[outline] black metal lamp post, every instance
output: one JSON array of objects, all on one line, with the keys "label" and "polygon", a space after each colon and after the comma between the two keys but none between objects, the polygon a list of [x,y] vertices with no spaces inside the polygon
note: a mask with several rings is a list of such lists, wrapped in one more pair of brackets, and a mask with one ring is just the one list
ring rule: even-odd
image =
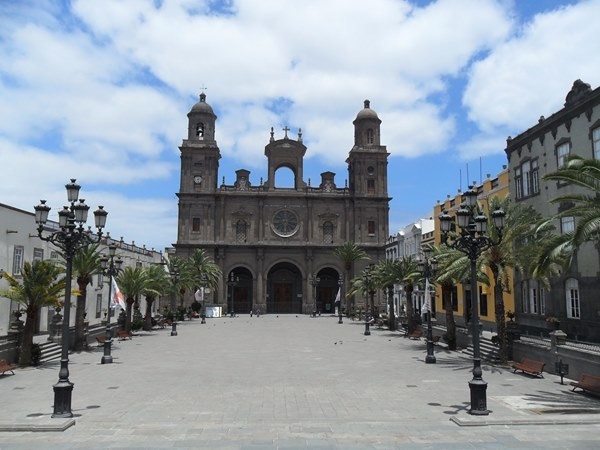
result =
[{"label": "black metal lamp post", "polygon": [[231,272],[229,278],[227,282],[228,288],[229,286],[231,301],[231,313],[230,315],[232,318],[235,317],[234,306],[234,289],[236,285],[237,285],[239,281],[239,277],[237,276],[232,272]]},{"label": "black metal lamp post", "polygon": [[205,291],[207,284],[207,278],[206,274],[201,275],[202,291],[202,295],[201,316],[201,324],[205,324],[206,322],[205,317],[206,319],[205,298],[206,293]]},{"label": "black metal lamp post", "polygon": [[363,279],[365,291],[365,328],[364,335],[371,335],[370,329],[369,318],[368,310],[369,312],[369,296],[372,290],[371,287],[372,278],[371,277],[371,266],[369,265],[364,269]]},{"label": "black metal lamp post", "polygon": [[342,292],[344,280],[342,275],[340,275],[338,280],[339,292],[338,316],[338,324],[343,324],[342,315],[342,300],[343,296]]},{"label": "black metal lamp post", "polygon": [[458,225],[460,232],[449,237],[454,219],[444,211],[439,217],[443,242],[450,247],[458,250],[465,254],[470,259],[471,279],[472,329],[474,354],[473,359],[473,379],[469,382],[471,402],[469,413],[475,415],[488,415],[486,395],[487,384],[482,378],[479,333],[479,321],[477,287],[477,271],[476,264],[477,258],[482,252],[501,241],[505,213],[501,208],[492,212],[491,221],[498,232],[498,236],[495,240],[487,235],[488,216],[477,210],[477,191],[471,186],[463,195],[464,202],[456,213]]},{"label": "black metal lamp post", "polygon": [[423,251],[424,255],[424,260],[419,262],[419,268],[425,279],[425,296],[429,299],[427,315],[427,354],[425,360],[426,364],[431,364],[436,363],[436,358],[434,352],[431,317],[432,311],[428,279],[435,274],[437,266],[437,260],[434,258],[429,258],[432,250],[430,247],[424,247]]},{"label": "black metal lamp post", "polygon": [[112,279],[120,272],[123,261],[120,257],[115,261],[114,258],[115,258],[117,246],[114,244],[110,244],[108,248],[109,250],[109,257],[103,256],[101,260],[104,275],[109,275],[108,304],[108,310],[106,327],[105,338],[103,346],[104,353],[101,359],[102,364],[112,363],[113,359],[111,354],[112,338],[111,321],[112,295]]},{"label": "black metal lamp post", "polygon": [[172,281],[173,287],[173,292],[171,302],[172,324],[171,336],[178,336],[177,327],[177,318],[176,305],[177,285],[179,281],[180,273],[176,270],[170,271],[170,276]]},{"label": "black metal lamp post", "polygon": [[313,287],[313,295],[314,305],[312,314],[312,318],[317,316],[317,287],[320,282],[320,277],[316,276],[314,275],[316,274],[312,274],[311,277],[311,283]]},{"label": "black metal lamp post", "polygon": [[43,235],[50,209],[42,199],[40,205],[34,207],[37,226],[38,236],[43,240],[51,243],[61,249],[66,261],[65,292],[62,340],[61,359],[58,382],[53,386],[54,392],[54,409],[53,418],[68,418],[73,417],[71,409],[71,401],[73,385],[69,380],[68,358],[70,339],[70,307],[73,257],[80,248],[90,244],[99,242],[102,236],[102,231],[105,226],[108,212],[101,206],[94,212],[97,233],[95,234],[83,227],[87,220],[89,207],[83,199],[78,200],[80,187],[74,178],[66,185],[67,197],[70,206],[66,206],[58,213],[59,219],[59,229],[46,236]]}]

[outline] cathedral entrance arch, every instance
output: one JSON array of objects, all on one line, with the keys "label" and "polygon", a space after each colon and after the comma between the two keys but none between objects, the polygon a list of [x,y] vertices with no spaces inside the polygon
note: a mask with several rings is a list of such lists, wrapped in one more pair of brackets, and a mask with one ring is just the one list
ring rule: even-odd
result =
[{"label": "cathedral entrance arch", "polygon": [[237,267],[231,271],[226,280],[230,280],[230,275],[233,274],[235,282],[227,286],[229,290],[227,298],[228,298],[228,312],[234,311],[237,314],[249,314],[252,308],[253,300],[252,296],[253,278],[251,272],[247,269],[243,267]]},{"label": "cathedral entrance arch", "polygon": [[302,313],[302,275],[296,266],[290,263],[278,263],[269,271],[267,279],[267,313],[278,313],[282,314],[291,313]]},{"label": "cathedral entrance arch", "polygon": [[324,268],[318,272],[319,282],[316,294],[317,311],[326,314],[333,314],[335,311],[335,300],[339,287],[338,281],[339,279],[339,274],[335,269],[329,268]]}]

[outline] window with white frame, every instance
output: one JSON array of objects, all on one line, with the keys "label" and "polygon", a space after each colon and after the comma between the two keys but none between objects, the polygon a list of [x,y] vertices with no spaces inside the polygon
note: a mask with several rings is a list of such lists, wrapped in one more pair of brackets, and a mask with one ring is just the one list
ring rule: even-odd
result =
[{"label": "window with white frame", "polygon": [[541,315],[545,315],[546,312],[545,307],[545,291],[544,287],[540,287],[539,292],[540,313]]},{"label": "window with white frame", "polygon": [[575,229],[575,222],[574,217],[570,216],[566,216],[568,217],[562,217],[561,220],[561,233],[564,234],[573,232]]},{"label": "window with white frame", "polygon": [[518,199],[528,197],[534,195],[539,194],[539,170],[538,159],[525,161],[515,169],[515,176],[516,198]]},{"label": "window with white frame", "polygon": [[578,284],[578,280],[574,278],[568,278],[565,283],[567,314],[568,318],[573,318],[580,319],[580,302]]},{"label": "window with white frame", "polygon": [[44,250],[40,248],[34,248],[33,253],[33,261],[42,261],[44,257]]},{"label": "window with white frame", "polygon": [[537,286],[532,282],[529,289],[530,312],[534,314],[539,314],[538,293]]},{"label": "window with white frame", "polygon": [[14,246],[13,255],[13,264],[12,271],[13,275],[20,275],[24,260],[24,247],[22,246]]},{"label": "window with white frame", "polygon": [[560,168],[565,165],[565,164],[570,152],[570,142],[565,142],[557,147],[556,149],[557,159],[557,167]]},{"label": "window with white frame", "polygon": [[592,132],[592,136],[593,146],[594,157],[596,160],[600,160],[600,127],[596,127]]},{"label": "window with white frame", "polygon": [[51,251],[50,254],[50,259],[57,260],[60,258],[60,254],[59,253],[55,251]]}]

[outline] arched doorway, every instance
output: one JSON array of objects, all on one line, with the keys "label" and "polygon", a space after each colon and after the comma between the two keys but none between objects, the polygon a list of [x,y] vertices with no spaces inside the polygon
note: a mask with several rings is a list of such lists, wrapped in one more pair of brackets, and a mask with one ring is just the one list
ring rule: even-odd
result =
[{"label": "arched doorway", "polygon": [[235,282],[228,286],[229,291],[227,297],[228,301],[227,302],[228,312],[234,311],[237,314],[249,314],[253,303],[252,292],[253,280],[252,275],[248,269],[241,267],[239,267],[232,270],[227,278],[228,281],[233,272]]},{"label": "arched doorway", "polygon": [[269,271],[267,279],[267,313],[279,313],[283,314],[288,313],[302,313],[302,277],[300,272],[295,265],[288,263],[279,263]]},{"label": "arched doorway", "polygon": [[317,275],[319,278],[319,283],[317,286],[316,299],[317,307],[317,311],[324,314],[333,314],[335,311],[335,300],[339,287],[338,281],[340,276],[336,270],[330,268],[326,268],[319,271]]}]

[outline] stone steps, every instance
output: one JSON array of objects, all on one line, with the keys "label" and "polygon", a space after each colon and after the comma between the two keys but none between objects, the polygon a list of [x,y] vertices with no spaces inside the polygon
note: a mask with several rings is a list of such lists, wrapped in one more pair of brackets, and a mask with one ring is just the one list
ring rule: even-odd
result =
[{"label": "stone steps", "polygon": [[56,343],[52,342],[45,342],[39,344],[41,349],[41,353],[40,364],[53,360],[60,359],[61,355],[61,346]]},{"label": "stone steps", "polygon": [[[480,336],[480,355],[481,359],[494,363],[499,361],[498,351],[498,347],[493,344],[491,340]],[[469,346],[462,350],[462,353],[471,357],[473,357],[473,347],[472,342]]]}]

